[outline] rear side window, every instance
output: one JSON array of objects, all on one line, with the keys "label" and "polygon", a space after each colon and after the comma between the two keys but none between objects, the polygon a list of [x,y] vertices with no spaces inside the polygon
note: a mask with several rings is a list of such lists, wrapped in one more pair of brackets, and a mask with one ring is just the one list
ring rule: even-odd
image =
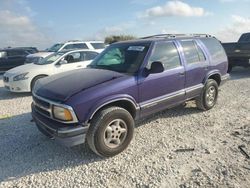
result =
[{"label": "rear side window", "polygon": [[150,68],[152,62],[158,61],[162,62],[163,65],[166,71],[167,70],[172,69],[181,66],[181,64],[179,54],[176,47],[173,42],[159,42],[161,43],[156,43],[154,50],[150,58],[149,63],[147,68]]},{"label": "rear side window", "polygon": [[181,44],[183,48],[184,53],[187,63],[187,64],[191,64],[205,61],[206,59],[204,54],[200,47],[196,44],[196,42],[192,40],[193,41],[180,41]]},{"label": "rear side window", "polygon": [[77,44],[69,44],[64,47],[64,49],[68,50],[73,49],[88,49],[87,45],[83,43],[79,43]]},{"label": "rear side window", "polygon": [[227,57],[225,53],[224,49],[218,40],[214,38],[204,38],[200,39],[207,48],[211,56],[211,57],[213,60],[226,59]]},{"label": "rear side window", "polygon": [[95,52],[85,52],[83,53],[84,59],[83,57],[84,61],[92,60],[99,54]]},{"label": "rear side window", "polygon": [[91,43],[91,44],[94,48],[95,49],[104,49],[105,48],[105,44],[103,43]]}]

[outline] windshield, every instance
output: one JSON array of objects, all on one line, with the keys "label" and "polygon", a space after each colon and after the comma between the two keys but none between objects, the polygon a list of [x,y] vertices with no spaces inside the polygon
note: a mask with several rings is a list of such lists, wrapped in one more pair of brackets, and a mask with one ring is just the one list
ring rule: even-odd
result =
[{"label": "windshield", "polygon": [[65,44],[61,44],[60,43],[56,44],[46,50],[46,51],[51,52],[56,52]]},{"label": "windshield", "polygon": [[42,57],[26,57],[25,64],[34,63],[36,63],[43,59]]},{"label": "windshield", "polygon": [[64,53],[62,53],[58,52],[60,53],[55,53],[46,57],[47,58],[44,58],[39,61],[33,64],[43,65],[50,64],[54,62],[60,58]]},{"label": "windshield", "polygon": [[88,67],[90,68],[105,69],[118,72],[123,73],[133,74],[137,72],[145,57],[148,51],[150,45],[149,41],[148,43],[132,43],[114,44],[110,46],[93,61]]}]

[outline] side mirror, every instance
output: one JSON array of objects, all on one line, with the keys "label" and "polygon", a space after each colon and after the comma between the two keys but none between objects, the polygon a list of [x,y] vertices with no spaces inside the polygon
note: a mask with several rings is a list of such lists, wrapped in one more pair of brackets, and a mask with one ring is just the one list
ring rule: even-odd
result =
[{"label": "side mirror", "polygon": [[162,63],[158,61],[156,61],[152,63],[151,66],[151,67],[148,71],[149,74],[155,74],[164,72],[164,68]]},{"label": "side mirror", "polygon": [[67,64],[69,62],[67,60],[63,59],[59,62],[60,65]]}]

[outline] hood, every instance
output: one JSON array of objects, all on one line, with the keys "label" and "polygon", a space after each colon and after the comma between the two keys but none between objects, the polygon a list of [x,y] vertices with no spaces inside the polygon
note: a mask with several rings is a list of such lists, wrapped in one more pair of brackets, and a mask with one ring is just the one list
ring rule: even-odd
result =
[{"label": "hood", "polygon": [[39,80],[36,84],[34,89],[34,93],[39,96],[55,101],[60,102],[64,102],[72,96],[82,91],[95,86],[103,83],[123,76],[123,74],[107,70],[97,69],[77,69],[79,70],[70,71],[63,73],[58,74]]},{"label": "hood", "polygon": [[31,72],[35,69],[36,70],[41,67],[40,65],[32,64],[24,64],[26,65],[22,65],[14,68],[7,71],[6,74],[15,75],[24,73],[29,72]]},{"label": "hood", "polygon": [[26,57],[43,57],[44,58],[54,53],[52,52],[37,52],[39,53],[30,54]]}]

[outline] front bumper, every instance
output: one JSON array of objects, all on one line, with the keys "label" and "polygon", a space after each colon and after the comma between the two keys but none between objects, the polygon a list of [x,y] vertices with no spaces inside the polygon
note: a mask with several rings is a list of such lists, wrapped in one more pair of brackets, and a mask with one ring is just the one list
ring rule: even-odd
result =
[{"label": "front bumper", "polygon": [[66,124],[60,123],[46,117],[45,117],[38,112],[36,110],[33,104],[32,105],[32,115],[33,119],[36,124],[36,125],[40,131],[41,132],[48,137],[65,146],[70,147],[77,145],[83,144],[85,142],[88,129],[88,125],[84,126],[83,125],[71,124]]},{"label": "front bumper", "polygon": [[222,76],[221,79],[221,84],[219,85],[223,85],[226,81],[230,79],[230,75],[228,74],[226,74]]},{"label": "front bumper", "polygon": [[4,85],[6,89],[12,92],[28,92],[32,91],[30,89],[30,83],[28,79],[27,80],[13,81],[11,77],[3,76],[7,78],[8,78],[8,82],[5,78],[3,81],[4,81]]}]

